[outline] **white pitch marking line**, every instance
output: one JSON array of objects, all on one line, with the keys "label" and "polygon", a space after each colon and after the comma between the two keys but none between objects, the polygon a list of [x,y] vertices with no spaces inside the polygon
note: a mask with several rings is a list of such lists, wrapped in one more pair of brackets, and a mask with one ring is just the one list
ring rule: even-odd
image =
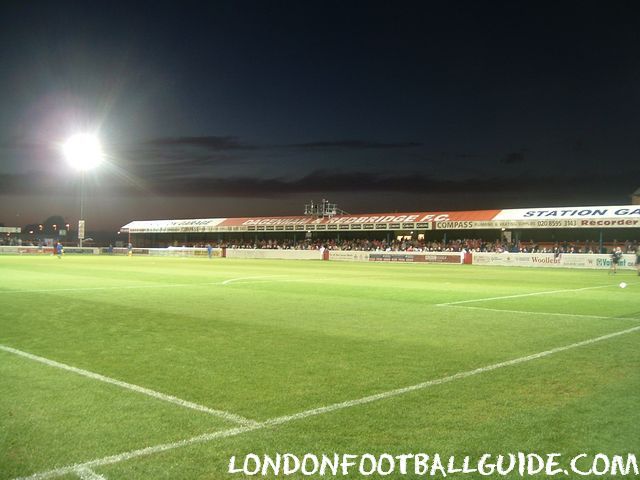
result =
[{"label": "white pitch marking line", "polygon": [[260,280],[264,281],[266,279],[272,279],[277,278],[282,276],[267,275],[269,276],[253,276],[234,278],[226,280],[220,283],[222,285],[228,285],[232,283],[241,282],[242,282],[246,280],[252,281],[250,280]]},{"label": "white pitch marking line", "polygon": [[206,413],[222,419],[243,425],[253,425],[257,422],[226,411],[213,409],[166,394],[149,389],[138,385],[132,384],[83,369],[75,367],[3,345],[0,345],[0,350],[20,356],[46,365],[75,373],[79,375],[123,388],[186,408]]},{"label": "white pitch marking line", "polygon": [[129,460],[196,444],[205,443],[216,439],[230,437],[253,431],[284,424],[297,420],[328,413],[393,397],[466,378],[505,367],[512,366],[549,356],[558,353],[607,340],[634,332],[640,331],[640,325],[635,327],[530,355],[486,366],[445,377],[356,399],[308,410],[295,414],[277,417],[252,425],[238,427],[201,435],[171,443],[161,444],[89,461],[84,463],[64,467],[34,474],[27,477],[20,477],[13,480],[43,480],[68,474],[83,468],[90,468],[118,463]]},{"label": "white pitch marking line", "polygon": [[[301,283],[307,281],[303,279],[295,279],[278,279],[277,280],[269,279],[257,280],[259,279],[253,280],[247,280],[236,282],[239,285],[243,285],[248,284],[250,285],[268,283],[272,283],[276,280],[279,283]],[[225,285],[230,285],[230,283]]]},{"label": "white pitch marking line", "polygon": [[87,287],[61,288],[51,289],[16,290],[0,290],[0,294],[36,293],[74,292],[75,291],[99,291],[129,289],[165,288],[188,287],[194,287],[216,285],[227,285],[234,282],[238,282],[243,280],[256,279],[266,279],[270,278],[276,280],[284,276],[262,276],[258,277],[242,277],[229,279],[224,281],[199,283],[167,284],[137,285],[113,286]]},{"label": "white pitch marking line", "polygon": [[640,321],[640,319],[631,317],[613,317],[593,315],[552,312],[542,312],[500,309],[460,305],[441,305],[446,307],[465,309],[487,311],[507,313],[532,315],[551,316],[559,316],[583,318],[615,320],[623,320]]},{"label": "white pitch marking line", "polygon": [[[4,290],[0,291],[0,294],[9,294],[32,293],[42,293],[84,291],[118,290],[123,289],[134,289],[157,288],[181,287],[203,285],[201,284],[165,284],[159,285],[139,285],[117,286],[87,287],[62,288],[50,289],[15,290]],[[208,283],[204,285],[209,285],[212,283]]]},{"label": "white pitch marking line", "polygon": [[447,306],[478,302],[497,300],[528,297],[533,296],[556,294],[559,293],[576,292],[617,286],[618,285],[608,284],[607,285],[603,285],[572,289],[567,289],[548,291],[544,291],[504,296],[492,297],[475,299],[437,304],[435,306]]},{"label": "white pitch marking line", "polygon": [[81,480],[108,480],[105,476],[97,474],[94,471],[87,467],[83,467],[76,470],[75,469],[75,473],[79,476]]}]

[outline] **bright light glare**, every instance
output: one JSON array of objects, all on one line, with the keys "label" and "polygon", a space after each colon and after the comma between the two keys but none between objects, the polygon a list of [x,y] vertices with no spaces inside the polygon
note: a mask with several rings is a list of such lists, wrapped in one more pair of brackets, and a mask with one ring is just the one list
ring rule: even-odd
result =
[{"label": "bright light glare", "polygon": [[103,160],[103,154],[101,146],[98,139],[94,136],[89,134],[76,134],[67,140],[63,147],[64,156],[69,164],[74,168],[81,171],[89,170],[98,166]]}]

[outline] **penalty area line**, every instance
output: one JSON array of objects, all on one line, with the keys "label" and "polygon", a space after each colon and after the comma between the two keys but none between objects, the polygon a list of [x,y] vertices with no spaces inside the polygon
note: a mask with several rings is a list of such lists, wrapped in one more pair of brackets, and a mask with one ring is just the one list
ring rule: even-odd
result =
[{"label": "penalty area line", "polygon": [[325,414],[398,396],[411,392],[417,391],[499,369],[524,363],[566,351],[604,341],[624,335],[640,331],[640,325],[631,328],[525,356],[493,364],[405,387],[387,391],[357,399],[336,403],[304,411],[294,414],[277,417],[250,425],[204,434],[171,443],[161,444],[89,461],[34,474],[26,477],[15,478],[14,480],[43,480],[73,473],[85,468],[89,469],[101,466],[109,465],[176,449],[192,445],[205,443],[216,439],[232,437],[245,433],[285,424],[294,421]]},{"label": "penalty area line", "polygon": [[528,311],[504,309],[499,309],[462,305],[440,305],[452,308],[485,311],[507,313],[527,315],[552,316],[570,317],[594,319],[613,320],[623,320],[640,321],[640,318],[628,317],[619,317],[603,316],[583,314],[578,314],[554,312],[542,312]]},{"label": "penalty area line", "polygon": [[529,297],[533,296],[548,295],[563,293],[575,292],[591,290],[617,286],[617,285],[608,284],[604,285],[571,289],[567,289],[544,291],[535,292],[502,296],[472,299],[438,304],[434,305],[439,307],[457,305],[469,303],[488,301],[507,299]]},{"label": "penalty area line", "polygon": [[233,413],[221,410],[213,409],[204,406],[144,387],[119,380],[96,373],[39,356],[7,346],[0,344],[0,350],[37,362],[56,368],[70,372],[95,380],[120,387],[129,390],[166,402],[171,403],[186,408],[198,411],[235,423],[243,425],[252,425],[258,422],[256,422]]}]

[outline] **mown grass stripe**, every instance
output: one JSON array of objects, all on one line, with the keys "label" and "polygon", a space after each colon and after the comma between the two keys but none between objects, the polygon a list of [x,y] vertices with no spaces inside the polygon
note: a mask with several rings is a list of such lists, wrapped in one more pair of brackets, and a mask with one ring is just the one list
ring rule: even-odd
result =
[{"label": "mown grass stripe", "polygon": [[256,422],[230,412],[214,409],[185,400],[141,386],[129,383],[76,367],[52,360],[4,345],[0,345],[0,350],[10,353],[56,368],[71,372],[82,376],[126,389],[163,401],[168,402],[186,408],[202,412],[235,423],[243,425],[254,425]]},{"label": "mown grass stripe", "polygon": [[44,480],[61,476],[76,472],[80,469],[111,465],[136,458],[148,456],[196,444],[200,444],[222,438],[232,437],[253,431],[285,424],[294,421],[325,414],[398,396],[458,380],[463,379],[502,368],[517,365],[566,351],[604,341],[624,335],[640,331],[640,325],[631,328],[525,356],[436,379],[356,399],[307,410],[299,413],[277,417],[251,425],[238,427],[196,436],[176,442],[157,445],[144,448],[68,466],[14,479],[15,480]]},{"label": "mown grass stripe", "polygon": [[167,288],[212,286],[217,285],[224,286],[236,283],[253,283],[252,280],[269,281],[284,281],[276,275],[269,275],[265,276],[259,276],[241,277],[233,278],[222,281],[198,283],[184,283],[162,284],[136,285],[103,286],[93,287],[77,287],[65,288],[43,289],[15,290],[1,290],[0,294],[19,294],[42,293],[70,292],[124,290],[133,289]]}]

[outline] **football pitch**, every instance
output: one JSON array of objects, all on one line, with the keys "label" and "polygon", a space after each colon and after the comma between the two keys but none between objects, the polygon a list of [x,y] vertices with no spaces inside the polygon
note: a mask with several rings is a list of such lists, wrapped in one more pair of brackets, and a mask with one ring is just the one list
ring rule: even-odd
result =
[{"label": "football pitch", "polygon": [[[244,478],[228,472],[231,456],[242,460],[249,454],[379,454],[437,453],[444,457],[518,452],[561,453],[563,458],[585,453],[623,454],[640,452],[640,278],[633,272],[510,268],[457,265],[431,265],[215,259],[199,258],[4,256],[0,260],[0,479],[199,479]],[[480,478],[455,473],[446,478]]]}]

